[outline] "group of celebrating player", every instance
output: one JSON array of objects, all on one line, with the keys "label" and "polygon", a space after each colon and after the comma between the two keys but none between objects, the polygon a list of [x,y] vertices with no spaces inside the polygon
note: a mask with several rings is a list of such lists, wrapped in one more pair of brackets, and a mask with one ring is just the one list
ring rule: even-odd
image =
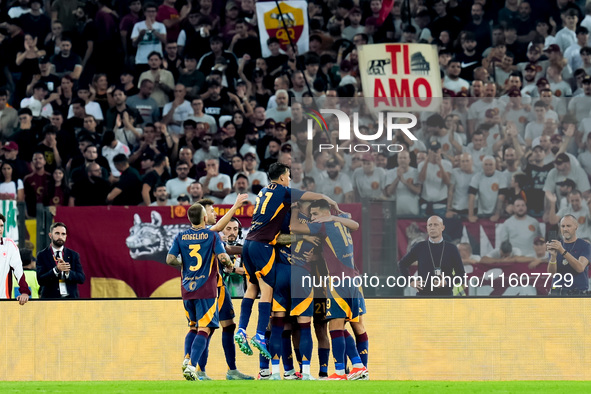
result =
[{"label": "group of celebrating player", "polygon": [[[368,339],[362,320],[366,305],[361,290],[346,282],[337,287],[312,289],[311,282],[301,279],[312,275],[347,276],[352,278],[358,274],[353,257],[353,243],[350,231],[358,230],[359,224],[339,209],[337,204],[325,195],[290,188],[290,168],[275,162],[268,171],[270,183],[260,191],[256,200],[251,226],[243,246],[236,246],[234,242],[223,243],[219,233],[229,225],[240,223],[233,215],[246,199],[246,195],[239,195],[233,207],[217,223],[212,200],[202,200],[187,209],[191,228],[176,235],[167,257],[167,264],[182,268],[182,296],[190,329],[185,339],[183,374],[187,380],[210,380],[205,371],[210,339],[215,329],[222,325],[222,344],[229,369],[226,376],[227,380],[249,380],[254,378],[236,370],[234,340],[245,354],[253,355],[251,345],[259,351],[260,368],[259,379],[281,380],[280,361],[283,361],[285,379],[315,380],[310,370],[313,347],[311,328],[313,316],[316,336],[318,340],[319,378],[333,380],[367,380]],[[248,285],[242,301],[238,332],[233,319],[234,312],[229,292],[222,279],[220,269],[230,272],[245,273]],[[260,293],[256,334],[249,340],[246,332],[255,300]],[[336,371],[328,377],[328,362],[331,343]],[[294,370],[292,354],[292,339],[300,369],[299,373]],[[241,255],[243,267],[234,267],[232,255]],[[355,338],[345,329],[346,322],[350,322]],[[350,371],[346,368],[347,356],[352,364]],[[331,332],[329,343],[327,329]]]}]

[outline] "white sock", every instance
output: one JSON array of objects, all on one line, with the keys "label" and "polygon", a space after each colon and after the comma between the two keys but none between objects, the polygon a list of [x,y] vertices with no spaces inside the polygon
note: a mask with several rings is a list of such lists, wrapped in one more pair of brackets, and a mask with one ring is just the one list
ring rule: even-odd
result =
[{"label": "white sock", "polygon": [[272,363],[272,374],[280,374],[280,367],[279,360],[273,360]]},{"label": "white sock", "polygon": [[343,375],[345,374],[345,370],[343,369],[339,369],[341,370],[335,370],[336,374],[339,375]]},{"label": "white sock", "polygon": [[302,366],[302,370],[303,374],[311,375],[310,374],[310,364],[303,364]]},{"label": "white sock", "polygon": [[353,366],[353,368],[363,368],[364,366],[364,364],[362,363],[354,363]]}]

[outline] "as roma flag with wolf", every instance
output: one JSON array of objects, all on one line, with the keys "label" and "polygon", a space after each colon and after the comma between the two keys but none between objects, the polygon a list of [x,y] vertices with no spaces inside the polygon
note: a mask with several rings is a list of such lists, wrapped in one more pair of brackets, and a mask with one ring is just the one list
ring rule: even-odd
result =
[{"label": "as roma flag with wolf", "polygon": [[267,40],[272,37],[276,37],[279,41],[283,51],[290,45],[290,37],[293,44],[297,46],[299,55],[308,51],[309,37],[308,13],[306,1],[297,0],[286,2],[281,1],[277,3],[273,1],[267,2],[257,2],[256,9],[262,53],[263,57],[269,57],[271,54],[267,46]]},{"label": "as roma flag with wolf", "polygon": [[[79,252],[87,281],[79,287],[81,298],[117,298],[180,297],[180,271],[165,264],[166,255],[177,233],[189,227],[186,208],[182,206],[148,207],[100,206],[102,207],[58,207],[55,220],[66,224],[69,231],[65,246]],[[235,215],[246,230],[250,225],[253,207],[245,206]],[[231,206],[216,206],[219,219]]]}]

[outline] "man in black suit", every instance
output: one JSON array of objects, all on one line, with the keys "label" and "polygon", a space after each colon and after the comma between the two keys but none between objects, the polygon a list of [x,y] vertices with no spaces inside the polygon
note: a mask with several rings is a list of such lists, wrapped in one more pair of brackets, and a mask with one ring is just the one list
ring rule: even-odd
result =
[{"label": "man in black suit", "polygon": [[77,284],[83,284],[85,280],[85,276],[80,261],[80,257],[78,253],[70,249],[64,247],[67,236],[67,228],[65,223],[57,222],[51,225],[49,235],[51,242],[50,246],[37,254],[37,277],[40,288],[39,294],[41,299],[79,298]]}]

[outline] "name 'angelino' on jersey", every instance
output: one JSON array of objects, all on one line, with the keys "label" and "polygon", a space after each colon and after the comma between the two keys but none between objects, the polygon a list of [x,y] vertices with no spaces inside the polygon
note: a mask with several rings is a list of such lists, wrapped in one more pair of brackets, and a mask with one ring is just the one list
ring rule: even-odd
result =
[{"label": "name 'angelino' on jersey", "polygon": [[207,240],[209,236],[209,234],[205,233],[199,233],[195,234],[184,234],[182,235],[182,239],[183,241],[188,240]]}]

